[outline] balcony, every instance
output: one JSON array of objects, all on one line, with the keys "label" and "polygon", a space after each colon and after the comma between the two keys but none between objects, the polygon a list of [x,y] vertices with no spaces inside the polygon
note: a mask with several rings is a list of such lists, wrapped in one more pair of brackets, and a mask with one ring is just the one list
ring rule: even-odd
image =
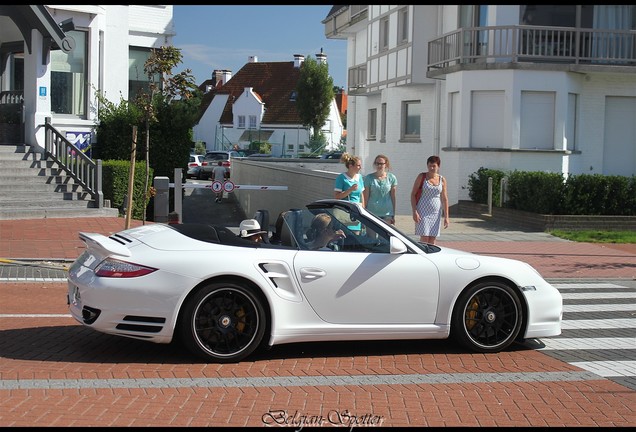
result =
[{"label": "balcony", "polygon": [[366,64],[365,64],[354,67],[348,69],[348,94],[353,95],[366,93],[367,72],[367,68]]},{"label": "balcony", "polygon": [[348,35],[355,34],[356,31],[366,26],[368,15],[368,5],[345,5],[339,10],[322,21],[325,26],[325,36],[329,39],[347,39]]},{"label": "balcony", "polygon": [[428,45],[428,62],[427,77],[432,78],[460,70],[467,70],[505,68],[538,68],[556,70],[618,72],[636,73],[636,31],[624,30],[607,30],[561,27],[515,26],[461,28],[430,41]]}]

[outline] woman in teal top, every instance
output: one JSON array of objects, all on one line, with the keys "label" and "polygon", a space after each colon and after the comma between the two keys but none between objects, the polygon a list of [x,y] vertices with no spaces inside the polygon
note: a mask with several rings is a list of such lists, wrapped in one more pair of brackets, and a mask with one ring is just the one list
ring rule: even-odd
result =
[{"label": "woman in teal top", "polygon": [[364,182],[361,174],[360,173],[362,167],[361,160],[359,157],[351,155],[345,152],[339,160],[344,163],[347,169],[347,171],[338,175],[335,180],[334,195],[335,198],[355,202],[361,203],[364,208],[365,205],[363,193],[364,189]]},{"label": "woman in teal top", "polygon": [[[335,180],[334,195],[335,198],[360,203],[365,208],[365,204],[363,192],[365,187],[362,175],[360,173],[362,167],[361,158],[351,155],[345,152],[339,160],[345,164],[347,171],[338,175]],[[361,228],[361,223],[357,222],[346,226],[355,233],[359,235]]]},{"label": "woman in teal top", "polygon": [[395,224],[396,195],[397,179],[395,175],[390,172],[390,163],[387,156],[380,154],[375,157],[374,164],[376,171],[365,176],[364,179],[364,187],[363,194],[367,209],[375,215],[381,218],[391,224]]}]

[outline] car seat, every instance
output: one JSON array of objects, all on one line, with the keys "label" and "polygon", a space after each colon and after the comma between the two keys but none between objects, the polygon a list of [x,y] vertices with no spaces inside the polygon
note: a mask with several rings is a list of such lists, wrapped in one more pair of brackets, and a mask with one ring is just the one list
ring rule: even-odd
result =
[{"label": "car seat", "polygon": [[292,209],[280,213],[275,226],[275,231],[270,242],[273,244],[279,244],[285,246],[297,248],[302,247],[301,216],[299,209]]},{"label": "car seat", "polygon": [[259,209],[254,213],[253,219],[257,220],[262,230],[266,231],[265,233],[261,234],[262,242],[266,243],[270,243],[269,234],[269,214],[268,210],[264,209]]}]

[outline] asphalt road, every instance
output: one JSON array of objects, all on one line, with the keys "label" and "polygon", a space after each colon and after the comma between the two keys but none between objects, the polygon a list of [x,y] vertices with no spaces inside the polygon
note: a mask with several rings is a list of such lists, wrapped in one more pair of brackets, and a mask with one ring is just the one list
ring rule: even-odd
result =
[{"label": "asphalt road", "polygon": [[187,184],[199,184],[210,185],[212,181],[206,180],[194,180],[188,179],[186,185],[182,205],[183,216],[182,221],[186,223],[208,223],[217,225],[238,226],[241,220],[245,219],[245,215],[237,204],[234,194],[224,193],[224,197],[221,203],[215,203],[215,194],[210,188],[188,188]]}]

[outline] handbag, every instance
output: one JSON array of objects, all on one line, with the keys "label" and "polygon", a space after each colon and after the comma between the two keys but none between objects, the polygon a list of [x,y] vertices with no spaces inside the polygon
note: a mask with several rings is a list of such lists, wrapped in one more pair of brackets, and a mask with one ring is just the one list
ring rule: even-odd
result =
[{"label": "handbag", "polygon": [[417,189],[415,197],[416,197],[416,206],[419,201],[422,194],[422,188],[426,174],[423,171],[421,174],[421,180]]}]

